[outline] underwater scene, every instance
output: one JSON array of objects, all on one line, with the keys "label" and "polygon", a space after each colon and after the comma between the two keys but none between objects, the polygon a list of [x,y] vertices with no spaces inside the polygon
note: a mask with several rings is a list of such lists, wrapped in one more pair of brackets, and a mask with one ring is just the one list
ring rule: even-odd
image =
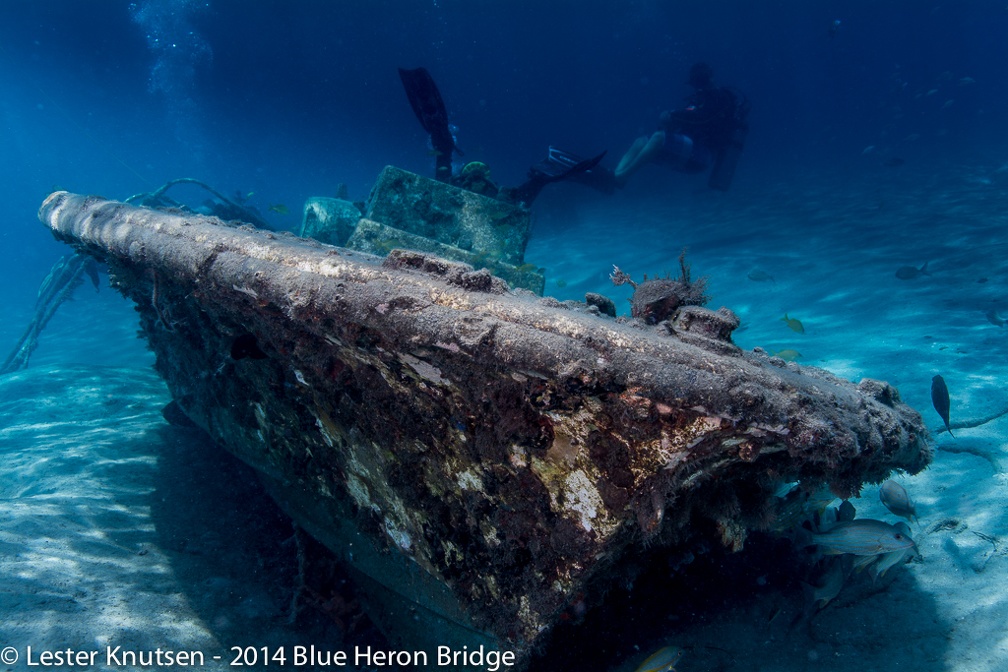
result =
[{"label": "underwater scene", "polygon": [[0,6],[0,195],[6,205],[0,252],[0,457],[0,669],[297,669],[659,672],[900,669],[945,672],[1008,670],[1008,328],[1008,6],[1003,2],[857,2],[382,0],[3,0]]}]

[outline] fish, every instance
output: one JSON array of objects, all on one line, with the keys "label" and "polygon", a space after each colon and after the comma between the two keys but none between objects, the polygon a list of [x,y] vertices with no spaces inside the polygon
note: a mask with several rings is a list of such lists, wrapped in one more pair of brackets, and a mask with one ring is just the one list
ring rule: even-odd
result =
[{"label": "fish", "polygon": [[681,657],[683,652],[681,648],[674,646],[667,646],[658,650],[650,656],[637,668],[635,672],[675,672],[675,665]]},{"label": "fish", "polygon": [[1001,317],[997,311],[993,309],[989,309],[985,314],[987,321],[996,326],[1001,327],[1005,326],[1006,320]]},{"label": "fish", "polygon": [[846,522],[854,520],[856,515],[856,511],[855,508],[848,499],[844,499],[841,503],[837,510],[837,521]]},{"label": "fish", "polygon": [[883,483],[879,491],[880,502],[891,512],[895,515],[905,518],[913,522],[917,515],[916,509],[914,503],[904,488],[898,483],[890,479]]},{"label": "fish", "polygon": [[895,276],[900,279],[905,280],[914,279],[922,275],[930,276],[931,275],[928,269],[928,262],[926,262],[919,268],[911,266],[904,266],[897,269]]},{"label": "fish", "polygon": [[804,333],[805,331],[804,327],[800,320],[794,318],[790,318],[786,312],[784,317],[780,320],[785,322],[788,327],[793,331],[797,333]]},{"label": "fish", "polygon": [[805,604],[803,612],[808,619],[817,611],[822,609],[840,593],[846,578],[845,563],[839,558],[832,558],[818,579],[815,584],[802,583]]},{"label": "fish", "polygon": [[949,419],[950,415],[950,398],[947,386],[941,375],[935,375],[932,380],[931,391],[932,404],[944,422],[946,429],[953,438],[955,438],[951,431]]},{"label": "fish", "polygon": [[850,554],[860,556],[872,556],[907,549],[915,546],[913,540],[902,529],[881,521],[870,519],[855,519],[855,520],[839,522],[824,532],[810,533],[810,538],[804,542],[805,546],[815,545],[823,555]]},{"label": "fish", "polygon": [[268,211],[281,215],[285,215],[289,214],[289,210],[286,205],[281,203],[273,204],[268,206]]},{"label": "fish", "polygon": [[828,511],[828,507],[837,498],[827,486],[820,486],[814,490],[809,487],[797,482],[783,483],[774,493],[777,499],[774,520],[771,526],[772,531],[784,532],[799,526],[805,521],[814,520]]},{"label": "fish", "polygon": [[792,349],[784,349],[772,353],[772,356],[791,362],[796,361],[804,356],[799,351]]},{"label": "fish", "polygon": [[776,282],[773,276],[762,270],[754,269],[747,274],[748,279],[758,282]]},{"label": "fish", "polygon": [[[913,547],[881,555],[875,563],[868,567],[868,571],[874,583],[879,577],[883,577],[889,569],[897,564],[902,564],[917,553],[916,545]],[[909,528],[905,523],[901,522],[894,526],[908,536],[910,532]]]},{"label": "fish", "polygon": [[885,556],[839,556],[842,557],[848,557],[855,558],[852,564],[852,571],[856,571],[859,572],[876,563],[880,558]]},{"label": "fish", "polygon": [[883,162],[883,167],[889,167],[893,168],[902,166],[905,164],[905,160],[900,157],[891,157]]}]

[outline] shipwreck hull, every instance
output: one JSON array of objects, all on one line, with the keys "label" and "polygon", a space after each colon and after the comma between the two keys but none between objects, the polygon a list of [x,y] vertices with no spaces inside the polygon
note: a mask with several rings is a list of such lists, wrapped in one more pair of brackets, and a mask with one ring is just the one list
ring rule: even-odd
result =
[{"label": "shipwreck hull", "polygon": [[108,263],[115,287],[136,303],[142,327],[173,397],[186,414],[222,445],[264,474],[275,497],[303,527],[339,554],[370,583],[372,615],[401,646],[484,645],[516,651],[524,662],[578,595],[594,602],[625,556],[643,543],[687,546],[698,529],[712,530],[729,547],[740,548],[748,531],[774,526],[776,489],[785,481],[827,485],[847,495],[899,468],[915,474],[931,460],[923,421],[888,384],[867,380],[856,386],[822,371],[739,350],[703,325],[732,320],[729,312],[690,308],[678,320],[654,326],[614,320],[529,294],[514,294],[489,273],[416,253],[397,251],[383,259],[289,236],[229,225],[206,217],[165,213],[57,191],[38,213],[59,239]]}]

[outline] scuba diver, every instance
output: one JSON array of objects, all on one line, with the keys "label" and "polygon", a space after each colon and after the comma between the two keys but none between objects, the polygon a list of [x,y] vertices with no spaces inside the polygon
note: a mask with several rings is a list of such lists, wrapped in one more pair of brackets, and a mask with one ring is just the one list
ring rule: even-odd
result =
[{"label": "scuba diver", "polygon": [[551,147],[546,158],[530,168],[526,181],[515,187],[501,187],[490,180],[488,167],[482,162],[468,162],[457,174],[453,173],[452,158],[455,153],[463,155],[456,142],[443,99],[430,73],[423,67],[414,69],[399,69],[399,75],[414,113],[429,136],[436,163],[435,179],[493,198],[529,207],[546,185],[569,179],[573,179],[608,192],[614,191],[616,184],[611,172],[599,166],[605,151],[587,160]]},{"label": "scuba diver", "polygon": [[713,189],[725,191],[729,188],[748,130],[746,120],[750,107],[747,99],[728,88],[713,86],[713,69],[708,64],[700,62],[691,67],[687,82],[694,90],[681,109],[663,112],[660,117],[660,129],[650,136],[642,136],[636,140],[620,161],[615,171],[615,181],[620,186],[625,185],[630,176],[646,163],[660,163],[685,173],[699,173],[711,169],[708,185]]}]

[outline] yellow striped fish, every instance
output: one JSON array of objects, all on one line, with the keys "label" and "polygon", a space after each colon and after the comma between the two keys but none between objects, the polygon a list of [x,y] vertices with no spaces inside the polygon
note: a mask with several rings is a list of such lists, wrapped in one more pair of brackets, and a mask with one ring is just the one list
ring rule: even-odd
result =
[{"label": "yellow striped fish", "polygon": [[683,652],[681,648],[673,646],[668,646],[660,649],[646,659],[636,670],[636,672],[675,672],[674,666],[681,657]]}]

